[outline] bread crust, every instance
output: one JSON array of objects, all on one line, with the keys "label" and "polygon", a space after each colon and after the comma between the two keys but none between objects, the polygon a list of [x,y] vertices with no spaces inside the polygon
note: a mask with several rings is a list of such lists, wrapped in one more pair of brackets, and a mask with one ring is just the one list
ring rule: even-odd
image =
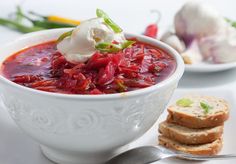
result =
[{"label": "bread crust", "polygon": [[[192,96],[188,96],[184,98],[190,99],[194,102],[191,107],[187,107],[187,108],[179,106],[176,104],[174,104],[168,107],[168,110],[169,114],[167,118],[167,122],[173,123],[184,126],[190,128],[197,128],[195,129],[203,128],[207,128],[219,126],[224,124],[223,123],[229,118],[229,104],[223,99],[211,96],[198,96],[194,95]],[[214,112],[207,113],[204,113],[204,112],[199,105],[200,101],[201,103],[202,101],[212,105],[213,109],[210,110]],[[191,113],[189,112],[187,111],[191,111]]]},{"label": "bread crust", "polygon": [[159,143],[159,145],[163,146],[167,148],[175,150],[180,151],[191,154],[196,155],[215,155],[219,153],[222,148],[223,142],[222,138],[220,138],[216,140],[211,143],[198,145],[185,145],[172,140],[161,135],[158,137]]},{"label": "bread crust", "polygon": [[224,124],[224,123],[229,117],[229,112],[227,111],[223,111],[219,113],[212,115],[207,116],[203,118],[201,116],[201,118],[193,116],[178,112],[172,110],[170,106],[168,109],[169,114],[167,118],[167,122],[172,123],[173,123],[184,126],[190,128],[197,128],[195,129],[203,128],[207,128],[219,126]]},{"label": "bread crust", "polygon": [[[179,125],[175,125],[171,123],[163,122],[159,124],[159,132],[164,136],[171,139],[183,144],[192,144],[192,145],[209,143],[221,138],[221,137],[223,133],[223,125],[212,128],[209,128],[196,131],[196,133],[193,129],[192,132],[189,132],[188,128],[184,128],[184,130],[183,130],[184,132],[179,131]],[[184,131],[186,129],[188,130]]]}]

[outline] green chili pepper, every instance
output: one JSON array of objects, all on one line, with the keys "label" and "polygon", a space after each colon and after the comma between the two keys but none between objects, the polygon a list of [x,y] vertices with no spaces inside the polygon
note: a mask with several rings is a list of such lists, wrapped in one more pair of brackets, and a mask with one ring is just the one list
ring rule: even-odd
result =
[{"label": "green chili pepper", "polygon": [[103,10],[99,9],[97,9],[96,12],[97,17],[103,18],[106,24],[112,28],[112,29],[115,33],[119,33],[123,31],[116,23],[112,21],[109,17]]},{"label": "green chili pepper", "polygon": [[0,25],[1,25],[12,28],[24,33],[34,32],[35,31],[44,30],[45,28],[40,27],[36,26],[30,27],[23,25],[14,21],[13,21],[6,19],[0,18]]}]

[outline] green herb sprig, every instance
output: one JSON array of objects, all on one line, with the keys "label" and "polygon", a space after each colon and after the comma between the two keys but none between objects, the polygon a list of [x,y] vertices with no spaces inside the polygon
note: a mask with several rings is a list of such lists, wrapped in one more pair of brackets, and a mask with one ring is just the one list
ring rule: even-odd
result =
[{"label": "green herb sprig", "polygon": [[97,17],[102,18],[103,18],[105,23],[116,33],[119,33],[123,31],[112,19],[107,15],[109,14],[106,14],[103,10],[99,9],[97,9],[96,12]]},{"label": "green herb sprig", "polygon": [[134,41],[126,40],[125,42],[120,44],[116,44],[105,42],[104,42],[99,43],[94,47],[98,50],[102,52],[106,52],[111,53],[122,51],[121,50],[126,48],[130,46],[136,42]]},{"label": "green herb sprig", "polygon": [[200,102],[200,106],[204,111],[205,114],[208,114],[211,108],[212,110],[213,108],[213,107],[204,102]]},{"label": "green herb sprig", "polygon": [[63,40],[67,37],[70,37],[72,34],[73,30],[66,32],[61,35],[60,36],[57,40],[57,43],[61,42]]},{"label": "green herb sprig", "polygon": [[[100,42],[95,45],[95,47],[98,51],[102,52],[113,53],[118,52],[126,48],[131,46],[131,45],[135,43],[135,41],[127,40],[124,41],[124,42],[116,44],[115,43],[107,42]],[[116,33],[121,33],[123,31],[117,24],[113,22],[110,18],[103,10],[99,9],[97,9],[96,12],[97,17],[102,18],[103,18],[105,23]],[[69,31],[64,33],[57,39],[57,43],[61,42],[64,39],[71,36],[71,35],[73,31]]]},{"label": "green herb sprig", "polygon": [[181,98],[183,99],[179,99],[176,103],[178,106],[185,107],[191,107],[191,106],[193,103],[193,101],[187,98]]}]

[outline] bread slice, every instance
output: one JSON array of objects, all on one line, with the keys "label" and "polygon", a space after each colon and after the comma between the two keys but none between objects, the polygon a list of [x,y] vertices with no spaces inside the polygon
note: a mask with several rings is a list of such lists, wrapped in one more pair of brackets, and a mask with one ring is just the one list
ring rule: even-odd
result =
[{"label": "bread slice", "polygon": [[221,138],[223,131],[223,125],[217,126],[218,127],[199,129],[192,129],[188,128],[178,125],[164,121],[165,122],[160,123],[159,126],[159,132],[164,136],[171,139],[183,144],[203,144],[212,142],[216,140],[217,139]]},{"label": "bread slice", "polygon": [[[176,103],[168,107],[168,111],[169,113],[167,120],[168,122],[177,124],[190,128],[204,128],[213,127],[221,125],[228,119],[229,115],[229,107],[228,103],[224,100],[219,98],[208,96],[188,96],[183,98],[188,99],[189,99],[193,102],[190,107],[185,107],[177,105]],[[211,107],[207,112],[200,106],[201,101],[202,102],[203,102]]]},{"label": "bread slice", "polygon": [[216,155],[221,150],[223,143],[222,137],[210,143],[206,144],[196,145],[192,145],[180,144],[180,143],[170,139],[161,135],[159,137],[159,145],[161,145],[167,148],[169,148],[175,150],[180,151],[191,154],[198,155]]}]

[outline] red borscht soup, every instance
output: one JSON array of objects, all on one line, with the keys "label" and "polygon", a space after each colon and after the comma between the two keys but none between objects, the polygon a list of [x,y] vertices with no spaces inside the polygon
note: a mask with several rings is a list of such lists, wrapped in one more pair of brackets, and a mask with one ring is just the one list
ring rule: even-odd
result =
[{"label": "red borscht soup", "polygon": [[117,93],[135,90],[148,87],[156,84],[162,81],[172,74],[176,67],[176,62],[174,58],[161,49],[155,47],[138,41],[130,47],[123,50],[117,53],[107,53],[103,54],[99,52],[95,53],[88,61],[84,63],[74,64],[67,62],[62,54],[57,51],[55,41],[45,43],[30,47],[14,54],[9,57],[3,62],[1,70],[3,76],[16,83],[27,87],[49,92],[63,93],[68,94],[106,94]]}]

